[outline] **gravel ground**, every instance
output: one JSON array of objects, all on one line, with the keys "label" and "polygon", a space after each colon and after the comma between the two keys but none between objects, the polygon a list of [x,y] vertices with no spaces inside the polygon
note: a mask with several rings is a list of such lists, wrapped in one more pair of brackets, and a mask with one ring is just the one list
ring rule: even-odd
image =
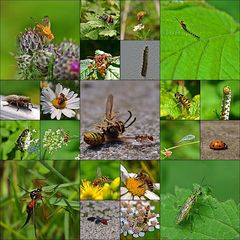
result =
[{"label": "gravel ground", "polygon": [[153,136],[155,141],[149,144],[135,145],[131,143],[106,143],[101,146],[96,148],[90,147],[82,140],[81,149],[81,159],[91,159],[114,160],[118,159],[133,160],[150,160],[159,159],[159,83],[156,81],[141,81],[141,82],[133,80],[134,81],[81,81],[81,140],[85,132],[91,131],[95,132],[99,131],[95,128],[95,124],[101,122],[105,113],[105,107],[107,96],[112,93],[114,97],[113,104],[113,111],[119,113],[119,119],[125,120],[129,117],[127,110],[130,110],[136,118],[136,122],[132,125],[124,132],[123,136],[142,134],[149,134]]},{"label": "gravel ground", "polygon": [[[119,201],[81,201],[81,210],[80,233],[80,239],[83,240],[90,240],[88,239],[95,240],[116,240],[120,238],[120,222],[119,218],[120,210]],[[90,217],[96,217],[103,218],[107,220],[107,225],[100,223],[96,225],[95,221],[92,222],[86,219]]]},{"label": "gravel ground", "polygon": [[[206,160],[210,159],[225,160],[235,160],[240,159],[240,121],[202,121],[201,124],[201,159]],[[210,142],[215,139],[219,139],[221,140],[228,145],[228,149],[222,150],[214,150],[209,148],[209,146]]]}]

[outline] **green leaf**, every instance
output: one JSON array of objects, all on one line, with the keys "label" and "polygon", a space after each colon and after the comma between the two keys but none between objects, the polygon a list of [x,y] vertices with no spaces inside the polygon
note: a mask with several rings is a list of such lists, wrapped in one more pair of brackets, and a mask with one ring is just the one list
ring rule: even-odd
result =
[{"label": "green leaf", "polygon": [[[170,3],[166,1],[161,3],[161,79],[177,79],[192,80],[196,79],[201,80],[215,80],[240,79],[239,61],[240,57],[239,52],[239,41],[240,37],[239,28],[239,24],[235,22],[233,18],[224,12],[218,10],[202,2],[187,2],[181,4],[175,1]],[[200,40],[187,32],[182,28],[177,19],[184,22],[189,31],[199,36]]]},{"label": "green leaf", "polygon": [[115,30],[103,30],[98,34],[106,37],[112,37],[117,36],[117,31]]},{"label": "green leaf", "polygon": [[183,224],[177,225],[176,222],[176,217],[179,212],[179,206],[182,206],[188,197],[191,195],[192,191],[188,189],[184,189],[176,187],[175,190],[175,195],[169,194],[163,194],[161,197],[161,217],[162,215],[161,235],[162,239],[225,239],[223,240],[232,239],[239,239],[240,225],[239,217],[240,211],[240,206],[236,204],[233,200],[228,200],[224,202],[220,202],[216,199],[209,195],[204,194],[199,196],[197,202],[193,207],[191,211],[191,216]]},{"label": "green leaf", "polygon": [[[193,120],[199,120],[200,116],[200,95],[195,95],[191,101],[191,106],[189,110],[182,108],[181,104],[177,102],[175,97],[174,95],[176,92],[176,90],[168,91],[165,89],[161,88],[160,94],[161,98],[161,102],[160,100],[161,105],[160,110],[161,110],[161,114],[160,116],[165,118],[168,119],[179,119],[184,120],[182,119]],[[187,89],[186,92],[188,92]]]},{"label": "green leaf", "polygon": [[93,73],[93,70],[88,67],[89,65],[93,63],[93,60],[89,59],[84,59],[86,60],[80,60],[80,72],[81,78],[82,80],[86,80],[89,79],[89,73],[90,75],[92,71]]},{"label": "green leaf", "polygon": [[117,67],[113,65],[110,65],[106,70],[106,75],[105,80],[116,80],[120,79],[120,67]]}]

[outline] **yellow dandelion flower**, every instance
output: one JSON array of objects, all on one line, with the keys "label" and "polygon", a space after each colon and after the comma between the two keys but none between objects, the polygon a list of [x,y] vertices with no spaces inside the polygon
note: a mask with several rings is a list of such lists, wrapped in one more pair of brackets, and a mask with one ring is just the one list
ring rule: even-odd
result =
[{"label": "yellow dandelion flower", "polygon": [[80,199],[83,200],[103,200],[103,188],[100,186],[93,186],[90,181],[84,179],[83,181],[82,179],[82,185],[80,187]]}]

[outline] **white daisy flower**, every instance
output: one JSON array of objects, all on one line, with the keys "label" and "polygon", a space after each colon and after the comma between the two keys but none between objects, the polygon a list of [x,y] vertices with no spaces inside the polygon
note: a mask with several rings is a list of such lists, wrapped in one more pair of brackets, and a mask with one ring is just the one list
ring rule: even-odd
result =
[{"label": "white daisy flower", "polygon": [[[126,169],[121,165],[120,167],[121,175],[121,181],[124,183],[125,187],[121,187],[121,200],[147,200],[145,199],[154,200],[160,200],[160,197],[156,194],[148,189],[147,185],[142,181],[144,180],[138,179],[136,178],[137,174],[135,173],[128,173]],[[153,191],[155,190],[159,190],[160,188],[160,183],[153,183]]]},{"label": "white daisy flower", "polygon": [[139,31],[143,29],[144,29],[144,25],[141,23],[135,26],[134,27],[133,31],[136,32],[134,31]]},{"label": "white daisy flower", "polygon": [[55,119],[60,120],[62,114],[69,118],[75,117],[76,113],[74,110],[79,109],[79,104],[80,98],[76,97],[79,95],[67,88],[63,88],[63,87],[59,82],[56,86],[55,92],[49,87],[42,89],[41,101],[42,111],[43,109],[43,114],[47,114],[50,113],[51,115],[51,119],[57,118]]}]

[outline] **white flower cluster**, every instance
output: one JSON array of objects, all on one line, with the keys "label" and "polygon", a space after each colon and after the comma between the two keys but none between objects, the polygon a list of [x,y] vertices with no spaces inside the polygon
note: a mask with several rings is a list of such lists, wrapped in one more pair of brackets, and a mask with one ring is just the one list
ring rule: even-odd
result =
[{"label": "white flower cluster", "polygon": [[155,207],[156,206],[151,206],[149,201],[122,201],[121,204],[121,234],[126,237],[127,235],[131,235],[135,238],[142,237],[144,237],[147,232],[151,232],[157,229],[160,229],[160,225],[158,220],[159,216],[159,214],[154,213]]}]

